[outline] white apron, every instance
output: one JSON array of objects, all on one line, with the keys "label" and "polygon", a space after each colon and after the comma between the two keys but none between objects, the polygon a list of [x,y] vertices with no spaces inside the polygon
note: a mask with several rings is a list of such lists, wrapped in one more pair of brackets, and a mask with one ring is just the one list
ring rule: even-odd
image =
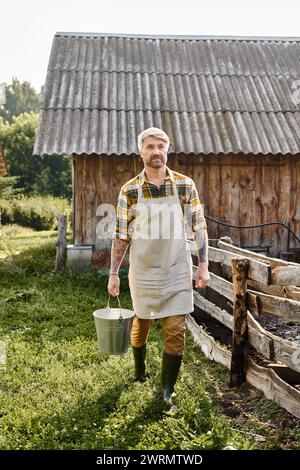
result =
[{"label": "white apron", "polygon": [[192,260],[185,234],[183,213],[177,191],[176,184],[172,181],[174,196],[170,196],[147,199],[143,197],[142,184],[138,189],[138,200],[135,217],[132,229],[132,236],[129,259],[130,263],[129,274],[129,285],[135,314],[140,318],[152,319],[166,317],[174,315],[191,313],[194,309],[193,302],[192,277]]}]

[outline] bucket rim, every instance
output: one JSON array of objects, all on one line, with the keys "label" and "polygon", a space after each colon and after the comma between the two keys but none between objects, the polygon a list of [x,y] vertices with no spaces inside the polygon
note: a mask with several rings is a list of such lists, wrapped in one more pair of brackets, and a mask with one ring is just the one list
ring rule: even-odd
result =
[{"label": "bucket rim", "polygon": [[[111,321],[119,321],[120,317],[120,312],[123,319],[129,319],[135,316],[135,315],[134,311],[127,309],[121,308],[115,307],[117,308],[111,308],[107,309],[107,308],[98,309],[93,312],[93,315],[94,319],[99,319]],[[116,318],[109,318],[108,312],[111,312],[116,314]]]}]

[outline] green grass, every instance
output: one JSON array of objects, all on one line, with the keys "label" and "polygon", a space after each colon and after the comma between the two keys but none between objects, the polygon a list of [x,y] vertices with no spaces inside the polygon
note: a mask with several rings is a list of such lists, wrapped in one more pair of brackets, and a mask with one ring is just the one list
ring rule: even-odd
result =
[{"label": "green grass", "polygon": [[[52,272],[54,265],[56,232],[37,232],[12,225],[2,230],[0,241],[0,285],[0,338],[7,357],[0,366],[0,449],[220,449],[228,445],[241,449],[257,449],[300,448],[300,421],[291,416],[252,387],[245,385],[236,391],[228,388],[228,369],[206,359],[188,333],[184,361],[177,386],[177,409],[175,414],[167,415],[160,399],[160,374],[162,347],[161,321],[156,321],[151,329],[148,347],[149,380],[144,384],[132,383],[133,361],[131,351],[122,357],[102,355],[98,349],[92,311],[107,305],[106,277],[99,271],[91,269],[82,273],[66,271],[58,275]],[[131,308],[127,279],[122,277],[121,300],[123,308]]]}]

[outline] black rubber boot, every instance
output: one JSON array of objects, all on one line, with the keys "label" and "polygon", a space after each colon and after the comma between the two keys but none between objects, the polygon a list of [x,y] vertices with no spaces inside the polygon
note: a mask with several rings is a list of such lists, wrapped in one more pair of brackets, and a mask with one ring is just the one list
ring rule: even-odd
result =
[{"label": "black rubber boot", "polygon": [[134,381],[145,382],[148,376],[146,373],[146,367],[145,363],[146,355],[146,344],[139,348],[132,346],[134,360],[135,366],[135,370]]},{"label": "black rubber boot", "polygon": [[182,360],[182,355],[178,356],[169,354],[164,351],[163,353],[162,366],[162,379],[163,399],[165,402],[170,403],[172,402],[172,396],[174,392],[174,387],[176,383],[181,364]]}]

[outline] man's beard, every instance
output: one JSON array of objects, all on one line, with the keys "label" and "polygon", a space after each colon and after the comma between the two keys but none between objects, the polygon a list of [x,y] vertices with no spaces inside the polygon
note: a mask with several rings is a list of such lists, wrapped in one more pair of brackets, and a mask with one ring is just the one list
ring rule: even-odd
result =
[{"label": "man's beard", "polygon": [[155,160],[153,159],[148,162],[148,166],[152,168],[161,168],[164,164],[164,163],[163,159],[157,158],[159,159]]}]

